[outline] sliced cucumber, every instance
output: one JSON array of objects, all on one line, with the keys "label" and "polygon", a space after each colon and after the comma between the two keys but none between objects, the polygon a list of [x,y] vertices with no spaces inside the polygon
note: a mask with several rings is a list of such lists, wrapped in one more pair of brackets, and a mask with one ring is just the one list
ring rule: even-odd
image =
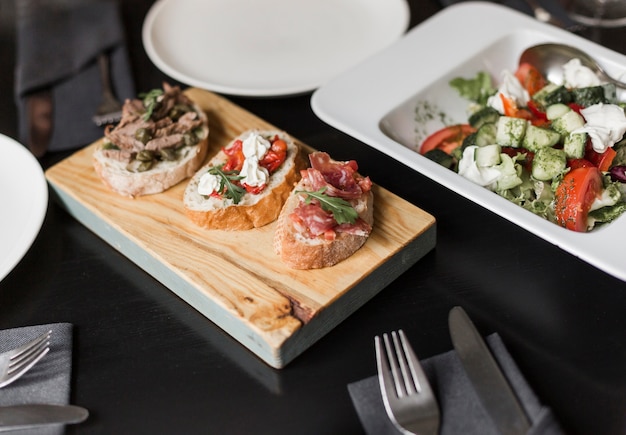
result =
[{"label": "sliced cucumber", "polygon": [[557,118],[552,120],[552,128],[556,131],[564,135],[568,134],[577,129],[583,127],[585,122],[583,117],[580,114],[573,110],[570,110],[561,116]]},{"label": "sliced cucumber", "polygon": [[475,144],[480,147],[488,145],[496,144],[497,127],[495,123],[485,123],[480,127],[476,133]]},{"label": "sliced cucumber", "polygon": [[549,83],[533,95],[533,100],[541,107],[546,108],[552,105],[560,103],[566,104],[571,102],[572,98],[571,93],[562,85],[558,85],[553,83]]},{"label": "sliced cucumber", "polygon": [[546,108],[546,115],[549,120],[553,120],[558,118],[562,116],[568,112],[572,110],[568,105],[559,103],[560,104],[555,104],[551,105]]},{"label": "sliced cucumber", "polygon": [[563,149],[565,153],[568,158],[574,158],[578,159],[583,157],[585,153],[585,147],[587,139],[587,133],[582,132],[580,133],[571,133],[565,136],[564,140]]},{"label": "sliced cucumber", "polygon": [[482,167],[490,167],[499,164],[501,160],[500,154],[501,152],[501,147],[496,144],[492,144],[476,148],[475,153],[475,159],[477,166]]},{"label": "sliced cucumber", "polygon": [[542,148],[552,147],[560,141],[561,136],[557,131],[539,127],[529,124],[527,127],[525,135],[522,142],[522,146],[530,151],[535,152]]},{"label": "sliced cucumber", "polygon": [[505,116],[501,116],[498,120],[497,124],[496,139],[496,143],[502,146],[519,147],[521,144],[527,128],[528,122],[524,119]]},{"label": "sliced cucumber", "polygon": [[490,106],[486,106],[471,115],[468,120],[469,124],[474,128],[479,129],[483,125],[487,123],[495,123],[501,115],[497,110]]},{"label": "sliced cucumber", "polygon": [[513,188],[522,184],[522,180],[520,177],[520,173],[513,160],[509,155],[502,153],[501,156],[501,162],[498,168],[501,172],[501,176],[497,181],[496,190],[502,191],[507,190]]},{"label": "sliced cucumber", "polygon": [[547,181],[552,179],[564,171],[566,167],[566,156],[563,150],[552,148],[542,148],[535,153],[532,165],[532,175],[536,180]]}]

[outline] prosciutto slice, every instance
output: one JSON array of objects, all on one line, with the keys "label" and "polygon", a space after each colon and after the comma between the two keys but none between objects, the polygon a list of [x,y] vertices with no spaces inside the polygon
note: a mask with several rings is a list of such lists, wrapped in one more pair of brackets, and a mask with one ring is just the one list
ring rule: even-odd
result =
[{"label": "prosciutto slice", "polygon": [[326,233],[327,231],[332,229],[336,226],[336,222],[331,213],[325,211],[316,203],[313,202],[309,204],[302,204],[294,210],[293,214],[296,221],[302,223],[307,228],[311,236],[316,237]]},{"label": "prosciutto slice", "polygon": [[327,153],[317,152],[310,155],[311,168],[303,171],[302,176],[306,179],[314,191],[326,187],[325,193],[330,196],[343,198],[347,200],[359,198],[363,193],[371,190],[371,182],[368,177],[362,177],[357,173],[358,165],[354,160],[346,162],[339,162],[332,160]]},{"label": "prosciutto slice", "polygon": [[[311,191],[318,191],[323,188],[326,195],[347,200],[356,200],[371,189],[372,184],[369,177],[363,177],[357,172],[358,168],[356,161],[340,162],[332,160],[327,153],[318,152],[310,154],[311,168],[302,171],[302,177]],[[291,217],[295,224],[311,237],[318,237],[323,235],[327,239],[333,239],[339,232],[360,235],[367,235],[371,230],[371,226],[359,217],[354,224],[344,224],[338,225],[332,214],[322,209],[317,200],[311,200],[307,203],[303,200],[299,206],[294,210]]]}]

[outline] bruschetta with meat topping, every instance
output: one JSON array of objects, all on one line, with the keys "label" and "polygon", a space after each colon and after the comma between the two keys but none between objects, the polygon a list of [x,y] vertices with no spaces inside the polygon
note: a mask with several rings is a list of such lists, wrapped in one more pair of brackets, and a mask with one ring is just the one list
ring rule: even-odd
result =
[{"label": "bruschetta with meat topping", "polygon": [[170,86],[164,82],[163,89],[155,89],[134,99],[126,100],[123,106],[121,121],[116,125],[108,125],[105,129],[105,138],[96,148],[93,155],[93,165],[97,174],[110,189],[124,196],[134,197],[162,192],[192,176],[204,162],[207,155],[209,127],[206,114],[185,95],[178,86]]},{"label": "bruschetta with meat topping", "polygon": [[300,177],[300,169],[305,166],[299,148],[292,138],[282,131],[268,131],[250,130],[243,133],[232,141],[217,154],[191,178],[185,190],[183,200],[186,213],[192,222],[207,229],[234,230],[244,230],[260,227],[276,220],[291,190]]},{"label": "bruschetta with meat topping", "polygon": [[343,162],[333,160],[327,153],[316,152],[309,155],[311,167],[302,171],[300,182],[296,185],[279,216],[273,242],[275,251],[286,265],[295,269],[314,269],[332,266],[353,255],[367,240],[374,224],[372,183],[369,178],[359,174],[357,164],[354,160]]}]

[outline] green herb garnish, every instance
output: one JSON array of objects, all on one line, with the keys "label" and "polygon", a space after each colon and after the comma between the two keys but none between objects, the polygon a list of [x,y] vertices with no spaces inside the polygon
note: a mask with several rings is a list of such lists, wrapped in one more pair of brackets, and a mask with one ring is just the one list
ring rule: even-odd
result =
[{"label": "green herb garnish", "polygon": [[211,174],[220,177],[220,185],[219,192],[226,198],[232,199],[234,204],[238,204],[246,192],[244,188],[233,183],[242,179],[243,177],[239,176],[238,171],[222,171],[223,165],[211,167],[208,171]]},{"label": "green herb garnish", "polygon": [[149,121],[151,117],[159,102],[158,99],[163,93],[163,89],[154,89],[146,93],[142,93],[137,96],[142,99],[144,107],[146,108],[146,112],[144,113],[142,117],[144,121]]},{"label": "green herb garnish", "polygon": [[492,86],[490,74],[484,72],[478,72],[476,76],[473,78],[468,79],[460,77],[452,79],[449,83],[451,87],[456,89],[462,97],[475,102],[481,105],[485,105],[489,97],[495,94],[497,90]]},{"label": "green herb garnish", "polygon": [[335,221],[339,224],[349,223],[350,224],[354,224],[358,218],[358,214],[357,212],[348,201],[338,197],[333,197],[326,194],[325,195],[326,187],[322,187],[317,191],[313,192],[300,190],[295,192],[297,194],[302,193],[307,195],[305,202],[306,204],[310,204],[312,199],[317,199],[319,202],[322,209],[333,214]]}]

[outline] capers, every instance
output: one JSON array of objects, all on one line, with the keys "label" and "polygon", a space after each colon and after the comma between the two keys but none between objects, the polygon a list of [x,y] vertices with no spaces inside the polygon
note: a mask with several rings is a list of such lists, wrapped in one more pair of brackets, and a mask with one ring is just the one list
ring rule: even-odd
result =
[{"label": "capers", "polygon": [[183,134],[183,142],[185,146],[192,146],[198,143],[198,137],[194,134],[190,132],[187,132]]},{"label": "capers", "polygon": [[105,142],[102,148],[105,150],[119,150],[120,148],[118,146],[111,142]]},{"label": "capers", "polygon": [[144,144],[148,142],[152,139],[152,135],[149,129],[145,128],[141,127],[143,128],[138,128],[135,133],[135,138]]},{"label": "capers", "polygon": [[169,161],[173,161],[177,159],[178,155],[177,151],[175,149],[171,148],[168,148],[160,150],[160,155],[162,160]]},{"label": "capers", "polygon": [[154,160],[155,156],[154,152],[150,150],[142,150],[137,153],[136,158],[138,160],[142,162],[149,162],[153,160]]},{"label": "capers", "polygon": [[144,172],[148,170],[153,166],[154,162],[153,160],[149,161],[141,162],[137,169],[137,172]]},{"label": "capers", "polygon": [[134,159],[136,160],[132,160],[127,166],[126,169],[130,172],[144,172],[148,170],[153,166],[154,160],[148,161],[141,161]]},{"label": "capers", "polygon": [[175,106],[171,108],[168,114],[168,115],[172,120],[177,121],[182,115],[191,110],[192,110],[190,106],[183,104],[176,104]]}]

